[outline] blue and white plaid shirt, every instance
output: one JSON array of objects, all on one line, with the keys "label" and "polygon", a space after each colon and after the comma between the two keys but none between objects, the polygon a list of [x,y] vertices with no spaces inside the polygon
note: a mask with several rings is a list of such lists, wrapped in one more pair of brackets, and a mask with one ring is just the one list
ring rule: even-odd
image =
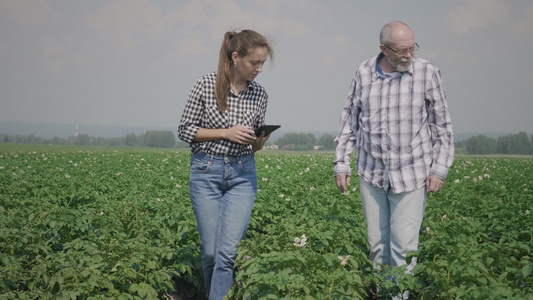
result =
[{"label": "blue and white plaid shirt", "polygon": [[196,83],[189,95],[178,129],[178,137],[182,140],[189,143],[192,152],[196,152],[201,151],[208,154],[217,155],[240,155],[254,153],[250,144],[243,145],[224,139],[202,142],[193,142],[200,128],[209,129],[215,129],[230,128],[236,125],[244,125],[254,130],[264,125],[268,96],[264,88],[254,81],[249,82],[247,89],[239,93],[238,97],[230,91],[228,98],[228,105],[225,112],[221,113],[214,93],[216,73],[211,73],[200,78]]},{"label": "blue and white plaid shirt", "polygon": [[352,152],[357,148],[357,173],[366,181],[375,186],[398,193],[416,190],[424,186],[428,175],[434,175],[445,180],[454,157],[453,131],[439,69],[426,60],[416,57],[413,60],[410,71],[401,73],[384,74],[379,67],[378,61],[385,56],[381,54],[362,63],[354,75],[347,100],[341,115],[340,133],[336,138],[337,147],[334,161],[335,175],[342,174],[351,175],[350,162]]}]

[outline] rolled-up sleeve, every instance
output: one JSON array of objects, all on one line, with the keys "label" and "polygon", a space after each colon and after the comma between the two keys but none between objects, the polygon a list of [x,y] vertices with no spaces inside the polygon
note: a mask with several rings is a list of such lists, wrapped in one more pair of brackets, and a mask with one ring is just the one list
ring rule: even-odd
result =
[{"label": "rolled-up sleeve", "polygon": [[182,115],[181,121],[178,127],[178,137],[182,140],[188,143],[192,143],[196,136],[200,126],[204,111],[204,107],[205,103],[202,97],[204,88],[204,84],[202,79],[199,79],[189,94],[187,102],[184,111]]},{"label": "rolled-up sleeve", "polygon": [[454,159],[454,135],[450,116],[446,100],[446,96],[443,87],[440,71],[435,71],[431,83],[431,88],[428,93],[429,102],[428,109],[428,121],[431,133],[432,149],[432,163],[429,174],[434,175],[444,180],[447,177],[448,171]]}]

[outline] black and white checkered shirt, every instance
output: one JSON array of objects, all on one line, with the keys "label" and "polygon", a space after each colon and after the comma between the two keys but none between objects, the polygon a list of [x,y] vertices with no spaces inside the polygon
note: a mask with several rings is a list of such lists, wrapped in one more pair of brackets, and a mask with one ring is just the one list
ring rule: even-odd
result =
[{"label": "black and white checkered shirt", "polygon": [[224,139],[202,142],[193,142],[200,128],[209,129],[215,129],[230,128],[236,125],[244,125],[254,130],[264,125],[268,96],[265,89],[254,81],[249,82],[248,88],[240,93],[238,96],[230,92],[228,96],[228,104],[225,112],[221,113],[218,106],[214,91],[215,85],[216,73],[211,73],[200,78],[196,83],[189,95],[178,129],[178,137],[182,140],[189,143],[192,152],[196,152],[201,151],[208,154],[219,155],[240,155],[254,153],[250,144],[243,145]]}]

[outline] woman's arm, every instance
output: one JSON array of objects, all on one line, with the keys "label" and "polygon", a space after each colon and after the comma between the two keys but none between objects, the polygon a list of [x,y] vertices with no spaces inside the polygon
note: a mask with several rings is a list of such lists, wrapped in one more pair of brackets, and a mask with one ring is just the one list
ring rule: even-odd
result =
[{"label": "woman's arm", "polygon": [[202,128],[198,129],[197,133],[193,141],[196,142],[213,141],[211,140],[225,139],[241,144],[252,144],[256,139],[254,131],[243,125],[237,125],[227,129],[210,129]]}]

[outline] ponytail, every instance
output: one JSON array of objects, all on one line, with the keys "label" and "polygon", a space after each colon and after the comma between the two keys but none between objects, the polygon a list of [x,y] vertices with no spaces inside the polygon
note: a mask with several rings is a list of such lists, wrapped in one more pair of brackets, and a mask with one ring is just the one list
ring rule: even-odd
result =
[{"label": "ponytail", "polygon": [[232,53],[237,52],[240,57],[243,57],[247,55],[249,50],[260,47],[264,47],[267,49],[268,55],[272,60],[273,56],[273,52],[266,38],[260,34],[252,30],[243,30],[238,33],[234,31],[229,31],[225,33],[220,51],[218,67],[215,84],[215,95],[220,112],[223,113],[227,110],[227,101],[230,90],[230,78],[233,73],[232,60]]},{"label": "ponytail", "polygon": [[227,107],[227,98],[229,94],[230,86],[231,52],[229,52],[230,46],[230,41],[237,33],[233,31],[225,32],[224,39],[220,51],[218,67],[215,84],[215,97],[216,97],[220,112],[224,113]]}]

